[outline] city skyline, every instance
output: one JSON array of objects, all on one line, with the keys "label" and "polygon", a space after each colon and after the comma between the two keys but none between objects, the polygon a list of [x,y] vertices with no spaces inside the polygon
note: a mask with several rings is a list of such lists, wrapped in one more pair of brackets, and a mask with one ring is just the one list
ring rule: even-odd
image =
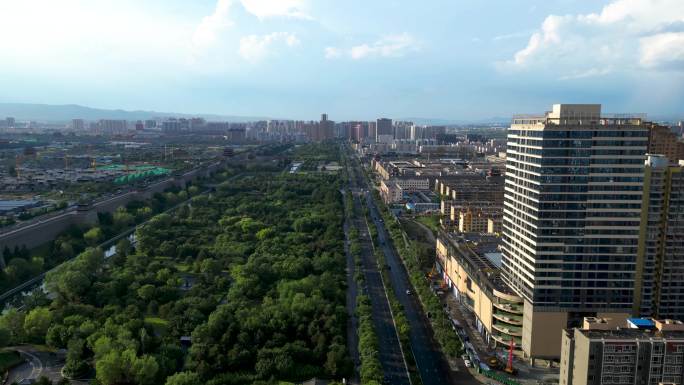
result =
[{"label": "city skyline", "polygon": [[178,1],[119,2],[97,1],[89,2],[5,1],[0,8],[6,19],[0,31],[14,38],[0,41],[3,60],[0,66],[0,80],[5,86],[0,102],[75,104],[111,109],[144,110],[300,119],[312,119],[325,110],[336,120],[415,117],[456,120],[479,120],[510,116],[515,112],[538,112],[551,101],[602,103],[607,112],[645,112],[657,118],[680,118],[684,92],[684,34],[681,27],[684,5],[674,0],[655,2],[643,0],[521,2],[509,5],[506,1],[420,4],[401,1],[366,4],[356,1],[337,3],[331,1],[207,0],[189,4]]}]

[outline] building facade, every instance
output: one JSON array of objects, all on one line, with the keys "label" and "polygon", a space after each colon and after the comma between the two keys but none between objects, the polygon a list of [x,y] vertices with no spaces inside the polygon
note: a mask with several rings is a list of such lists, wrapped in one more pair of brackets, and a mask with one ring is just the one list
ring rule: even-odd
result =
[{"label": "building facade", "polygon": [[669,162],[673,164],[677,164],[679,160],[684,159],[684,142],[681,141],[681,137],[676,134],[668,127],[656,124],[651,124],[650,128],[648,153],[653,154],[658,154],[663,155],[668,158]]},{"label": "building facade", "polygon": [[670,318],[684,320],[684,165],[672,166],[668,158],[662,155],[648,155],[645,170],[644,192],[642,206],[641,229],[637,259],[638,259],[635,291],[640,294],[635,296],[634,313],[661,318]]},{"label": "building facade", "polygon": [[487,255],[496,253],[498,241],[495,237],[482,236],[473,234],[463,235],[452,233],[440,232],[436,245],[436,252],[438,267],[442,274],[447,286],[457,298],[476,318],[476,327],[483,336],[484,340],[492,347],[508,348],[512,340],[515,344],[515,348],[520,349],[522,340],[523,310],[523,301],[501,278],[501,270]]},{"label": "building facade", "polygon": [[543,116],[515,117],[508,134],[503,227],[503,259],[504,279],[524,300],[524,323],[522,344],[525,355],[531,358],[559,358],[561,348],[561,330],[579,325],[584,316],[593,315],[625,319],[632,313],[637,249],[639,239],[645,153],[648,147],[649,129],[641,117],[602,117],[600,105],[556,105]]},{"label": "building facade", "polygon": [[571,329],[563,331],[560,367],[560,385],[613,385],[626,384],[647,385],[684,384],[684,326],[680,321],[664,320],[663,321],[639,319],[628,327],[615,327],[612,322],[599,319],[588,318],[582,328]]},{"label": "building facade", "polygon": [[376,135],[375,139],[377,143],[391,143],[394,139],[394,131],[392,121],[392,119],[383,118],[379,118],[376,122],[375,131]]}]

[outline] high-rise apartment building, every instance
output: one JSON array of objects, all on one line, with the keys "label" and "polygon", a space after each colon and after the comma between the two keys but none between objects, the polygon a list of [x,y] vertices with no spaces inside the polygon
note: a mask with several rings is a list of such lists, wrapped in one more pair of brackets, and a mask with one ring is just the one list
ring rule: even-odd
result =
[{"label": "high-rise apartment building", "polygon": [[397,140],[411,139],[411,130],[414,125],[412,122],[398,121],[393,124],[394,135],[394,139]]},{"label": "high-rise apartment building", "polygon": [[321,141],[335,138],[335,125],[334,121],[329,120],[327,114],[322,114],[319,126],[320,132],[318,136],[317,141]]},{"label": "high-rise apartment building", "polygon": [[83,119],[73,119],[72,121],[71,128],[76,131],[83,131],[85,128],[85,123]]},{"label": "high-rise apartment building", "polygon": [[650,124],[649,147],[648,152],[651,154],[658,154],[666,156],[672,164],[677,164],[679,160],[684,159],[684,141],[668,127],[656,124]]},{"label": "high-rise apartment building", "polygon": [[626,318],[632,313],[637,249],[639,239],[645,153],[647,152],[649,129],[639,116],[601,116],[601,106],[558,104],[543,116],[515,116],[508,135],[503,227],[503,265],[505,281],[524,299],[524,314],[522,348],[527,357],[556,358],[560,355],[561,330],[578,325],[584,317],[595,315],[617,319]]},{"label": "high-rise apartment building", "polygon": [[671,165],[667,157],[663,155],[649,155],[646,162],[641,222],[641,228],[637,258],[637,272],[635,280],[635,294],[634,313],[661,318],[670,318],[684,320],[684,167]]},{"label": "high-rise apartment building", "polygon": [[100,130],[105,133],[119,133],[128,130],[128,121],[124,120],[102,119],[98,121],[98,125]]},{"label": "high-rise apartment building", "polygon": [[394,133],[393,128],[392,119],[383,118],[379,118],[376,122],[376,142],[381,143],[391,143],[394,138]]}]

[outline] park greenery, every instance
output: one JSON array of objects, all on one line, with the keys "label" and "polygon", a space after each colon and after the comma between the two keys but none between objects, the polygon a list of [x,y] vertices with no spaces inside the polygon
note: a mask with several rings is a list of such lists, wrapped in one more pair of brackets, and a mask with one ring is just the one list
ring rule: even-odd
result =
[{"label": "park greenery", "polygon": [[[90,378],[98,385],[198,385],[267,384],[321,377],[340,379],[349,376],[353,369],[346,347],[345,262],[343,251],[343,205],[340,176],[327,173],[287,173],[280,162],[259,161],[215,176],[212,193],[197,195],[172,212],[159,214],[137,229],[135,245],[124,239],[117,244],[117,254],[107,259],[96,244],[148,215],[181,200],[180,193],[192,194],[185,190],[167,193],[154,199],[151,205],[139,204],[100,219],[100,225],[55,243],[53,250],[62,250],[65,240],[71,247],[70,253],[82,252],[48,274],[45,281],[50,297],[38,295],[28,306],[7,311],[0,318],[0,335],[5,345],[24,343],[43,344],[68,351],[63,372],[71,378]],[[298,158],[322,154],[336,161],[340,151],[336,145],[303,145],[292,154]],[[269,156],[289,149],[289,145],[256,156]],[[238,173],[240,177],[228,180],[229,175]]]},{"label": "park greenery", "polygon": [[[90,225],[73,225],[59,235],[55,239],[43,246],[30,251],[24,246],[11,249],[5,246],[2,250],[2,256],[6,264],[5,269],[0,269],[0,293],[8,290],[64,262],[73,258],[90,247],[94,247],[128,229],[149,219],[153,216],[166,210],[200,193],[200,187],[191,185],[184,188],[176,187],[171,188],[161,193],[156,193],[149,199],[142,201],[133,201],[125,206],[119,208],[113,213],[98,213],[97,223]],[[229,175],[228,171],[221,174]]]}]

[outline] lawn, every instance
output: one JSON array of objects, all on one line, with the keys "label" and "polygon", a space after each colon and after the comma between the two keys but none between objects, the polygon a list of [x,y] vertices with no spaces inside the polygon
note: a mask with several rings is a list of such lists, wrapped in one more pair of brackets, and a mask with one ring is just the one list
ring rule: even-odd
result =
[{"label": "lawn", "polygon": [[165,335],[168,329],[168,321],[158,317],[149,317],[145,317],[144,322],[155,330],[155,335]]},{"label": "lawn", "polygon": [[3,373],[8,370],[24,361],[19,354],[15,351],[0,351],[0,373]]},{"label": "lawn", "polygon": [[439,220],[439,216],[433,215],[428,215],[424,216],[420,216],[416,217],[416,221],[417,221],[423,224],[432,230],[435,235],[436,235],[439,229],[440,225]]}]

